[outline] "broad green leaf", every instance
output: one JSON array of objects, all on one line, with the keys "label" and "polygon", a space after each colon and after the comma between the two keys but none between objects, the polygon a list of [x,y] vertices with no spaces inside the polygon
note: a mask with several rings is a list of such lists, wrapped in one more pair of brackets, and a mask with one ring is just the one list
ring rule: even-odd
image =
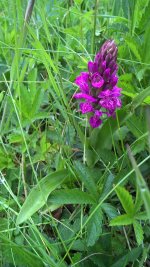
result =
[{"label": "broad green leaf", "polygon": [[76,161],[74,162],[75,170],[79,178],[84,184],[88,191],[92,194],[95,199],[98,197],[97,188],[96,184],[89,168],[84,165],[80,162],[78,161]]},{"label": "broad green leaf", "polygon": [[[142,247],[140,246],[136,248],[134,248],[130,251],[127,253],[126,251],[124,252],[122,257],[118,260],[117,258],[117,262],[116,262],[112,265],[110,266],[113,267],[120,267],[125,266],[121,264],[123,263],[123,264],[136,261],[137,259],[140,255],[142,251]],[[125,267],[127,266],[126,264]]]},{"label": "broad green leaf", "polygon": [[111,173],[110,173],[107,178],[106,177],[104,181],[102,181],[103,185],[99,201],[103,199],[109,192],[109,190],[110,192],[113,186],[114,179],[114,175]]},{"label": "broad green leaf", "polygon": [[127,265],[128,260],[127,259],[126,257],[123,257],[117,261],[118,262],[112,265],[114,267],[121,267],[119,266],[123,267],[126,267]]},{"label": "broad green leaf", "polygon": [[50,193],[58,187],[68,176],[68,171],[66,170],[61,170],[63,171],[59,171],[46,176],[46,177],[39,181],[39,183],[31,190],[22,207],[17,218],[16,224],[20,224],[27,220],[28,219],[45,204]]},{"label": "broad green leaf", "polygon": [[143,211],[145,212],[141,212],[135,215],[135,219],[140,220],[148,220],[148,217],[147,212]]},{"label": "broad green leaf", "polygon": [[[104,231],[100,236],[98,240],[95,244],[94,246],[88,248],[88,253],[89,255],[93,255],[95,256],[91,257],[91,261],[92,261],[90,266],[89,267],[102,267],[111,266],[112,260],[113,257],[111,253],[112,251],[112,240],[111,233],[107,231],[104,230]],[[107,256],[108,254],[109,256],[109,257]],[[94,262],[94,266],[93,265]]]},{"label": "broad green leaf", "polygon": [[94,204],[95,202],[95,201],[91,195],[78,189],[64,189],[60,190],[57,190],[53,192],[52,193],[48,199],[48,203],[50,203],[54,204],[54,203],[62,205],[67,204]]},{"label": "broad green leaf", "polygon": [[111,226],[115,226],[128,225],[132,224],[134,220],[131,216],[130,218],[130,215],[126,214],[122,214],[124,215],[121,215],[111,220],[109,225]]},{"label": "broad green leaf", "polygon": [[134,230],[136,238],[138,245],[141,245],[143,242],[144,237],[143,236],[143,230],[141,224],[137,221],[135,220],[133,223]]},{"label": "broad green leaf", "polygon": [[126,189],[120,186],[118,186],[115,190],[120,201],[123,207],[126,212],[127,213],[131,215],[129,216],[133,216],[134,212],[134,205],[132,197]]},{"label": "broad green leaf", "polygon": [[102,203],[101,207],[102,209],[110,219],[112,219],[118,216],[118,214],[117,209],[110,204],[108,203]]},{"label": "broad green leaf", "polygon": [[[93,246],[95,244],[99,237],[102,232],[102,227],[103,213],[100,207],[94,214],[91,218],[87,225],[87,246]],[[91,212],[95,209],[95,205],[94,205],[91,210]]]}]

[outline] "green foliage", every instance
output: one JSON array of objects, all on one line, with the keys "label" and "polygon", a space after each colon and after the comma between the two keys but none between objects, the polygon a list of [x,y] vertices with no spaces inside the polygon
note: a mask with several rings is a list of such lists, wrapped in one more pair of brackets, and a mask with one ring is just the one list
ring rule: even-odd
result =
[{"label": "green foliage", "polygon": [[85,186],[89,192],[94,196],[92,197],[97,197],[98,195],[96,184],[94,178],[96,177],[93,177],[90,171],[90,169],[89,169],[79,162],[75,162],[75,169],[79,178],[85,185]]},{"label": "green foliage", "polygon": [[[17,224],[21,224],[22,223],[28,219],[45,204],[50,193],[55,189],[67,178],[68,174],[67,170],[63,170],[46,176],[46,177],[39,181],[37,185],[32,189],[24,203],[20,211],[16,222]],[[32,202],[32,206],[31,204]]]},{"label": "green foliage", "polygon": [[142,227],[140,223],[136,221],[134,221],[133,224],[135,234],[137,242],[140,246],[141,243],[143,243],[143,239],[144,239],[143,235],[143,231]]},{"label": "green foliage", "polygon": [[1,233],[0,238],[2,243],[1,247],[1,251],[3,256],[3,259],[5,263],[12,263],[13,265],[14,261],[16,265],[23,266],[27,266],[31,267],[32,266],[43,267],[44,265],[41,259],[33,253],[19,246],[12,242],[10,242],[10,240],[3,235]]},{"label": "green foliage", "polygon": [[134,220],[130,215],[126,214],[122,215],[121,215],[115,218],[110,222],[110,226],[117,226],[124,225],[128,225],[132,224]]},{"label": "green foliage", "polygon": [[141,247],[137,247],[139,248],[135,248],[131,250],[131,251],[127,253],[123,253],[123,256],[112,265],[112,267],[126,266],[126,264],[130,262],[134,262],[139,256],[141,253]]},{"label": "green foliage", "polygon": [[126,212],[126,213],[131,215],[134,214],[134,206],[132,197],[127,190],[124,189],[126,188],[121,187],[117,187],[115,191],[116,191],[118,197],[123,207]]},{"label": "green foliage", "polygon": [[[99,208],[94,214],[88,223],[87,228],[87,246],[93,246],[95,244],[99,237],[102,232],[102,226],[103,214],[101,210],[101,208]],[[91,210],[91,213],[95,208],[95,206],[93,206]]]},{"label": "green foliage", "polygon": [[62,190],[57,190],[52,193],[51,194],[49,198],[48,197],[48,202],[50,203],[63,205],[66,204],[94,204],[94,198],[89,194],[85,192],[81,191],[78,189],[60,189]]},{"label": "green foliage", "polygon": [[141,224],[136,220],[147,220],[148,218],[148,214],[139,211],[142,205],[142,201],[138,199],[139,197],[139,192],[137,187],[137,193],[135,205],[132,197],[126,189],[120,186],[118,187],[117,187],[115,191],[126,213],[126,214],[121,215],[114,218],[110,221],[110,226],[130,225],[133,224],[135,234],[137,242],[140,245],[143,241],[144,237],[143,234],[143,230]]},{"label": "green foliage", "polygon": [[[150,9],[150,0],[110,0],[94,1],[90,0],[32,1],[10,1],[2,0],[0,4],[1,15],[0,20],[0,113],[1,117],[0,126],[0,266],[5,267],[41,266],[64,267],[70,266],[85,267],[106,267],[147,266],[147,259],[149,254],[150,232],[150,215],[149,168],[150,162],[149,147],[149,119],[145,117],[146,106],[150,104],[150,82],[149,78],[150,60],[150,23],[149,19]],[[118,110],[115,118],[108,118],[98,129],[91,129],[85,114],[80,114],[77,102],[72,96],[79,89],[73,83],[79,72],[87,72],[87,63],[94,59],[95,54],[106,39],[114,39],[118,46],[118,87],[122,88],[122,108]],[[25,11],[29,16],[25,22]],[[126,149],[127,144],[131,147],[131,151]],[[26,12],[27,3],[29,7]]]},{"label": "green foliage", "polygon": [[141,197],[144,203],[147,214],[147,215],[150,221],[150,205],[149,207],[150,199],[150,192],[146,183],[142,175],[134,158],[130,150],[129,149],[129,154],[131,162],[135,171],[137,180],[137,185],[139,188],[139,192],[140,190]]}]

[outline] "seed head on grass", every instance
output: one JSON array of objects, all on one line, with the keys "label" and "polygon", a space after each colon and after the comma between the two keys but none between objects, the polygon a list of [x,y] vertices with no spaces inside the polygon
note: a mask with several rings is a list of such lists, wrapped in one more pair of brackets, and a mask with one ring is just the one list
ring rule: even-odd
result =
[{"label": "seed head on grass", "polygon": [[94,128],[98,127],[102,124],[102,120],[106,117],[110,117],[110,116],[114,117],[116,109],[120,108],[122,104],[120,99],[121,93],[121,88],[117,87],[118,78],[117,75],[118,67],[116,62],[117,58],[117,54],[118,50],[114,40],[107,40],[102,46],[100,50],[95,57],[94,62],[88,62],[88,72],[81,72],[80,76],[76,77],[75,83],[81,88],[79,93],[74,94],[74,98],[82,100],[80,104],[80,109],[83,114],[90,113],[90,117],[89,121],[90,125]]}]

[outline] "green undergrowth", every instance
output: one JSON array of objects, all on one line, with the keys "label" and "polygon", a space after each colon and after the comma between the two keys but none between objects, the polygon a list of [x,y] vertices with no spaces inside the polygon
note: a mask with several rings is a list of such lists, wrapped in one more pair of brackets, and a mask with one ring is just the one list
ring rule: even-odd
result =
[{"label": "green undergrowth", "polygon": [[[0,144],[0,266],[5,267],[68,267],[124,267],[129,266],[136,267],[149,266],[150,234],[150,194],[149,190],[150,168],[150,81],[149,77],[150,67],[150,22],[149,18],[150,10],[150,0],[100,0],[63,0],[24,1],[20,0],[12,1],[2,0],[0,4]],[[95,54],[106,39],[114,39],[118,47],[119,82],[118,86],[122,88],[122,108],[117,111],[116,118],[108,118],[102,126],[96,129],[91,129],[86,116],[80,114],[78,104],[72,96],[78,89],[74,81],[81,71],[87,71],[87,62],[94,59]]]}]

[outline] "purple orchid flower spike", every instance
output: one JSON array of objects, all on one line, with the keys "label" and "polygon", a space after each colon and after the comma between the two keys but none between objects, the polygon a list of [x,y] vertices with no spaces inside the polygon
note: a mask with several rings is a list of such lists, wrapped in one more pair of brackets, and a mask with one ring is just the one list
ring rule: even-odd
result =
[{"label": "purple orchid flower spike", "polygon": [[99,127],[102,123],[103,114],[108,117],[115,117],[115,113],[116,109],[121,108],[122,105],[120,97],[121,97],[121,88],[118,88],[117,85],[118,80],[117,73],[118,67],[116,62],[117,58],[117,54],[118,50],[114,40],[107,40],[102,46],[99,52],[96,54],[94,62],[88,62],[88,72],[81,72],[80,76],[76,77],[75,83],[80,87],[80,92],[75,94],[74,93],[74,98],[79,99],[83,102],[80,103],[80,109],[83,114],[89,113],[90,115],[89,122],[91,127],[95,128]]}]

